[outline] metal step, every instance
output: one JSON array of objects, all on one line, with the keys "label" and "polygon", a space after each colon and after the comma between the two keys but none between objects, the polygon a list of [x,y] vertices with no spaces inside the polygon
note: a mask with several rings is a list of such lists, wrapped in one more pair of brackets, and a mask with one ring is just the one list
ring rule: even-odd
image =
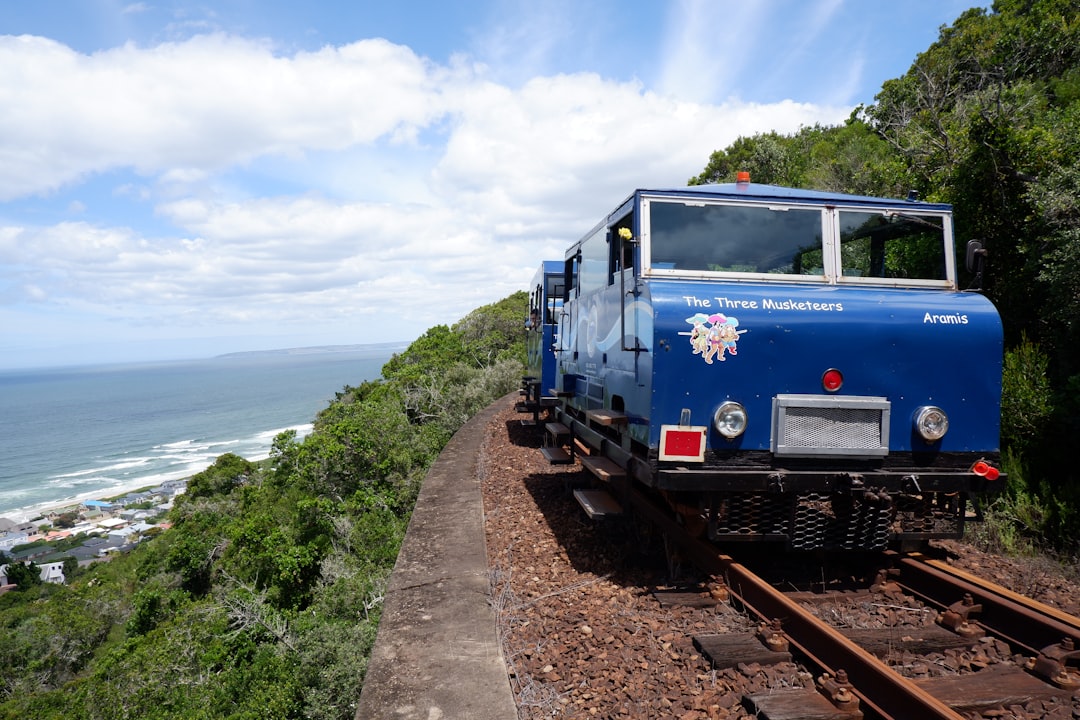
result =
[{"label": "metal step", "polygon": [[575,498],[591,519],[620,516],[623,511],[621,505],[609,494],[605,490],[591,489],[576,489],[573,494]]},{"label": "metal step", "polygon": [[555,442],[558,442],[561,437],[568,436],[570,432],[567,426],[558,422],[549,422],[544,426],[547,432]]},{"label": "metal step", "polygon": [[623,413],[618,411],[606,409],[587,410],[586,415],[588,419],[598,424],[605,426],[623,425],[628,422],[627,416]]},{"label": "metal step", "polygon": [[548,459],[549,463],[554,465],[567,464],[572,464],[574,461],[573,457],[562,447],[550,446],[543,446],[540,450],[543,455]]},{"label": "metal step", "polygon": [[583,466],[599,479],[606,482],[616,478],[620,478],[625,477],[626,473],[623,468],[608,458],[600,456],[582,456],[581,461]]}]

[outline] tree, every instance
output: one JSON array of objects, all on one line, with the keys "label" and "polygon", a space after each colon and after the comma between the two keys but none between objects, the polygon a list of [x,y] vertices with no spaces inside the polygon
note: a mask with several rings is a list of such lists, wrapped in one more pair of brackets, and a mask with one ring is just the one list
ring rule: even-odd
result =
[{"label": "tree", "polygon": [[383,379],[344,389],[316,418],[311,434],[300,440],[294,431],[276,436],[266,468],[228,454],[192,479],[169,515],[172,526],[127,555],[86,568],[71,587],[48,588],[54,594],[41,604],[14,592],[0,598],[0,687],[0,716],[93,720],[99,718],[351,718],[379,618],[386,580],[392,570],[422,476],[447,439],[473,412],[517,387],[522,373],[521,319],[526,311],[524,292],[472,312],[452,327],[433,327],[384,368]]},{"label": "tree", "polygon": [[40,568],[31,561],[23,562],[13,560],[8,563],[7,572],[8,583],[16,585],[19,591],[23,591],[41,585],[42,581],[40,577]]},{"label": "tree", "polygon": [[739,171],[749,171],[752,181],[761,183],[799,186],[799,178],[795,177],[795,162],[789,152],[791,142],[774,132],[755,135],[750,138],[741,137],[725,150],[714,151],[702,173],[688,181],[689,186],[734,181]]},{"label": "tree", "polygon": [[79,521],[79,517],[77,513],[73,512],[59,514],[53,521],[54,526],[58,528],[73,528]]},{"label": "tree", "polygon": [[911,188],[923,199],[953,204],[958,248],[977,238],[986,246],[991,265],[983,286],[1003,317],[1006,351],[1004,453],[1019,475],[1031,474],[1040,495],[1034,504],[1047,508],[1057,543],[1076,543],[1065,529],[1080,509],[1080,473],[1067,455],[1071,439],[1080,429],[1080,286],[1080,119],[1080,6],[1073,0],[997,0],[990,11],[973,8],[942,29],[936,42],[917,56],[904,76],[885,82],[874,103],[855,112],[841,128],[804,128],[789,137],[771,133],[738,139],[725,150],[714,152],[704,170],[691,184],[732,180],[736,170],[750,170],[755,181],[903,198]]},{"label": "tree", "polygon": [[188,481],[185,493],[181,496],[186,501],[201,497],[209,497],[215,495],[226,494],[247,481],[256,474],[256,466],[243,458],[231,453],[227,453],[218,457],[210,467],[194,476]]}]

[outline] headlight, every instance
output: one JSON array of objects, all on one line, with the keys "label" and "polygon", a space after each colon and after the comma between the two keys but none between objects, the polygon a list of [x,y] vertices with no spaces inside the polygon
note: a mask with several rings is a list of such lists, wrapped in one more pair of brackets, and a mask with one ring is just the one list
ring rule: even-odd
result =
[{"label": "headlight", "polygon": [[947,432],[949,423],[948,418],[944,411],[937,407],[931,406],[924,406],[917,411],[915,419],[915,426],[919,435],[928,442],[934,442],[941,439]]},{"label": "headlight", "polygon": [[716,429],[723,436],[730,439],[740,436],[746,430],[747,416],[745,408],[737,402],[727,401],[722,404],[715,413],[713,422]]}]

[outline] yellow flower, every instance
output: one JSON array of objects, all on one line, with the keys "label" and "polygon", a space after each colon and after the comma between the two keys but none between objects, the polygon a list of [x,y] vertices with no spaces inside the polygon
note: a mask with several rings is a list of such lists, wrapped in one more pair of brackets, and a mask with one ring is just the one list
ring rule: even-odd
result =
[{"label": "yellow flower", "polygon": [[619,237],[625,240],[628,240],[632,238],[632,233],[629,228],[623,227],[618,230]]}]

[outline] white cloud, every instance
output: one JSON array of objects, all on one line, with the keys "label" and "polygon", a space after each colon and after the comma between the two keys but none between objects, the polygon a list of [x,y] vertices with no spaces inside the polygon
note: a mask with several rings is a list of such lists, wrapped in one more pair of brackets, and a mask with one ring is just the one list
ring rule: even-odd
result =
[{"label": "white cloud", "polygon": [[176,175],[220,170],[265,154],[297,155],[312,149],[339,149],[389,136],[405,142],[442,111],[437,73],[407,48],[379,40],[366,40],[341,47],[278,57],[267,44],[221,35],[208,35],[146,49],[131,45],[85,56],[51,40],[29,36],[0,36],[0,64],[6,76],[0,88],[5,113],[0,116],[0,132],[4,137],[0,168],[0,200],[56,189],[92,173],[128,166],[148,175],[166,172]]},{"label": "white cloud", "polygon": [[82,221],[16,225],[0,221],[0,297],[26,311],[23,322],[63,305],[80,326],[93,315],[120,326],[246,333],[321,328],[328,334],[348,328],[371,341],[414,338],[432,324],[453,322],[471,309],[525,287],[540,259],[561,258],[564,249],[636,187],[679,187],[704,167],[710,153],[742,135],[842,120],[851,109],[794,103],[713,105],[588,73],[536,77],[516,88],[498,83],[463,57],[441,67],[385,40],[372,40],[279,56],[269,44],[216,34],[147,48],[130,45],[86,56],[45,38],[0,36],[0,105],[17,110],[0,114],[0,201],[79,189],[88,177],[117,175],[109,197],[141,216],[151,206],[158,224],[149,229],[137,220],[105,219],[93,200],[68,201]]}]

